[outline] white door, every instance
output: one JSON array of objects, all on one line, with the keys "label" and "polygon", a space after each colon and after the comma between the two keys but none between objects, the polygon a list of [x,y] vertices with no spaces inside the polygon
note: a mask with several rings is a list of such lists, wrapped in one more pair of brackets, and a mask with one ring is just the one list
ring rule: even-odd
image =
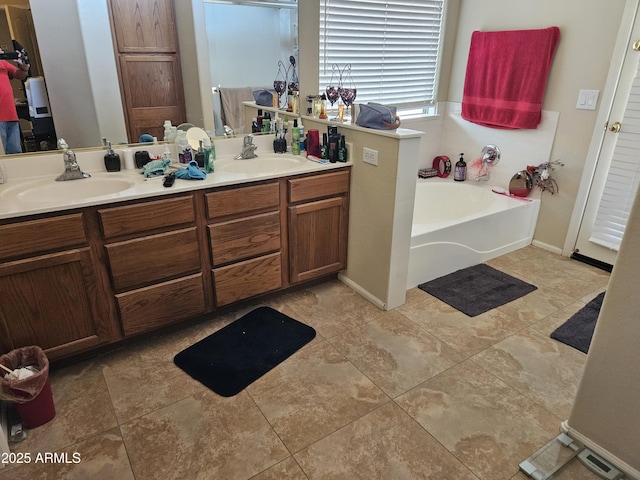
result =
[{"label": "white door", "polygon": [[615,264],[619,242],[625,228],[628,212],[636,192],[640,178],[640,41],[640,19],[636,16],[626,49],[621,71],[617,81],[614,98],[603,139],[577,238],[575,249],[576,253],[611,265]]}]

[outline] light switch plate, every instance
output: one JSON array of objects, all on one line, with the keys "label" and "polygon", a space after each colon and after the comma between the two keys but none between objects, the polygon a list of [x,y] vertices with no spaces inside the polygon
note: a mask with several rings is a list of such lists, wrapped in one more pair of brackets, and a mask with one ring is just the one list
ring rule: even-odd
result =
[{"label": "light switch plate", "polygon": [[599,90],[586,90],[580,89],[578,99],[576,106],[577,109],[596,110],[597,103],[599,95]]}]

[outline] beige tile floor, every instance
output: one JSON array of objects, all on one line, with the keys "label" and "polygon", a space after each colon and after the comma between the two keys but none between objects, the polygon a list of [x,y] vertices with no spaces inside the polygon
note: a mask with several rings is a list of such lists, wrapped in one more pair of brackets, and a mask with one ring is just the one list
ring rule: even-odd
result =
[{"label": "beige tile floor", "polygon": [[[418,289],[409,291],[406,304],[390,312],[381,311],[336,280],[261,301],[317,329],[317,338],[233,398],[220,397],[182,372],[172,362],[173,355],[255,307],[258,302],[175,333],[150,336],[132,345],[51,373],[57,415],[50,423],[29,431],[27,440],[12,445],[14,452],[29,452],[32,459],[44,452],[79,453],[81,462],[13,466],[0,470],[0,480],[37,479],[240,479],[349,479],[526,480],[517,465],[558,434],[561,421],[568,417],[586,355],[549,338],[551,332],[607,286],[608,273],[531,246],[489,262],[492,266],[538,286],[537,292],[472,319]],[[580,465],[573,465],[557,478],[586,480],[594,477]]]}]

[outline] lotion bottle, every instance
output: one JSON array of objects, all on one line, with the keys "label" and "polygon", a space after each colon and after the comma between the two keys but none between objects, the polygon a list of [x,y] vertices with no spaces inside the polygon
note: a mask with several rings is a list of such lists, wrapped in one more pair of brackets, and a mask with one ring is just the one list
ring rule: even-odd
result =
[{"label": "lotion bottle", "polygon": [[455,165],[454,176],[454,181],[465,181],[467,172],[467,167],[466,163],[463,158],[464,153],[461,153],[458,161]]}]

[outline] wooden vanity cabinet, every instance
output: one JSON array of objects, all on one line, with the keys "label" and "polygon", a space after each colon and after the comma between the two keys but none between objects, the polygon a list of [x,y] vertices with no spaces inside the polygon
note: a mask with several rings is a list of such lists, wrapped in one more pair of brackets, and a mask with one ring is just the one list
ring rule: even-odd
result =
[{"label": "wooden vanity cabinet", "polygon": [[129,205],[101,209],[97,211],[104,238],[109,270],[124,335],[132,335],[202,314],[208,310],[196,222],[196,215],[193,194]]},{"label": "wooden vanity cabinet", "polygon": [[327,173],[293,178],[287,180],[289,202],[288,213],[289,282],[293,284],[317,278],[340,271],[346,267],[348,222],[349,169]]},{"label": "wooden vanity cabinet", "polygon": [[40,345],[51,360],[67,357],[137,334],[212,312],[219,307],[338,272],[346,266],[350,168],[327,171],[178,194],[154,199],[142,199],[122,204],[95,206],[59,214],[21,219],[0,221],[0,354],[26,345]]},{"label": "wooden vanity cabinet", "polygon": [[85,232],[85,219],[83,213],[73,213],[53,217],[22,221],[0,226],[0,291],[2,295],[0,303],[0,353],[24,346],[39,345],[51,360],[84,351],[111,340],[113,335],[109,315],[109,306],[105,299],[105,292],[100,283],[99,266],[89,244],[89,240]]},{"label": "wooden vanity cabinet", "polygon": [[266,183],[218,190],[206,194],[207,217],[210,223],[208,227],[216,305],[222,306],[263,293],[279,289],[283,286],[282,281],[282,252],[280,210],[280,186],[278,180]]}]

